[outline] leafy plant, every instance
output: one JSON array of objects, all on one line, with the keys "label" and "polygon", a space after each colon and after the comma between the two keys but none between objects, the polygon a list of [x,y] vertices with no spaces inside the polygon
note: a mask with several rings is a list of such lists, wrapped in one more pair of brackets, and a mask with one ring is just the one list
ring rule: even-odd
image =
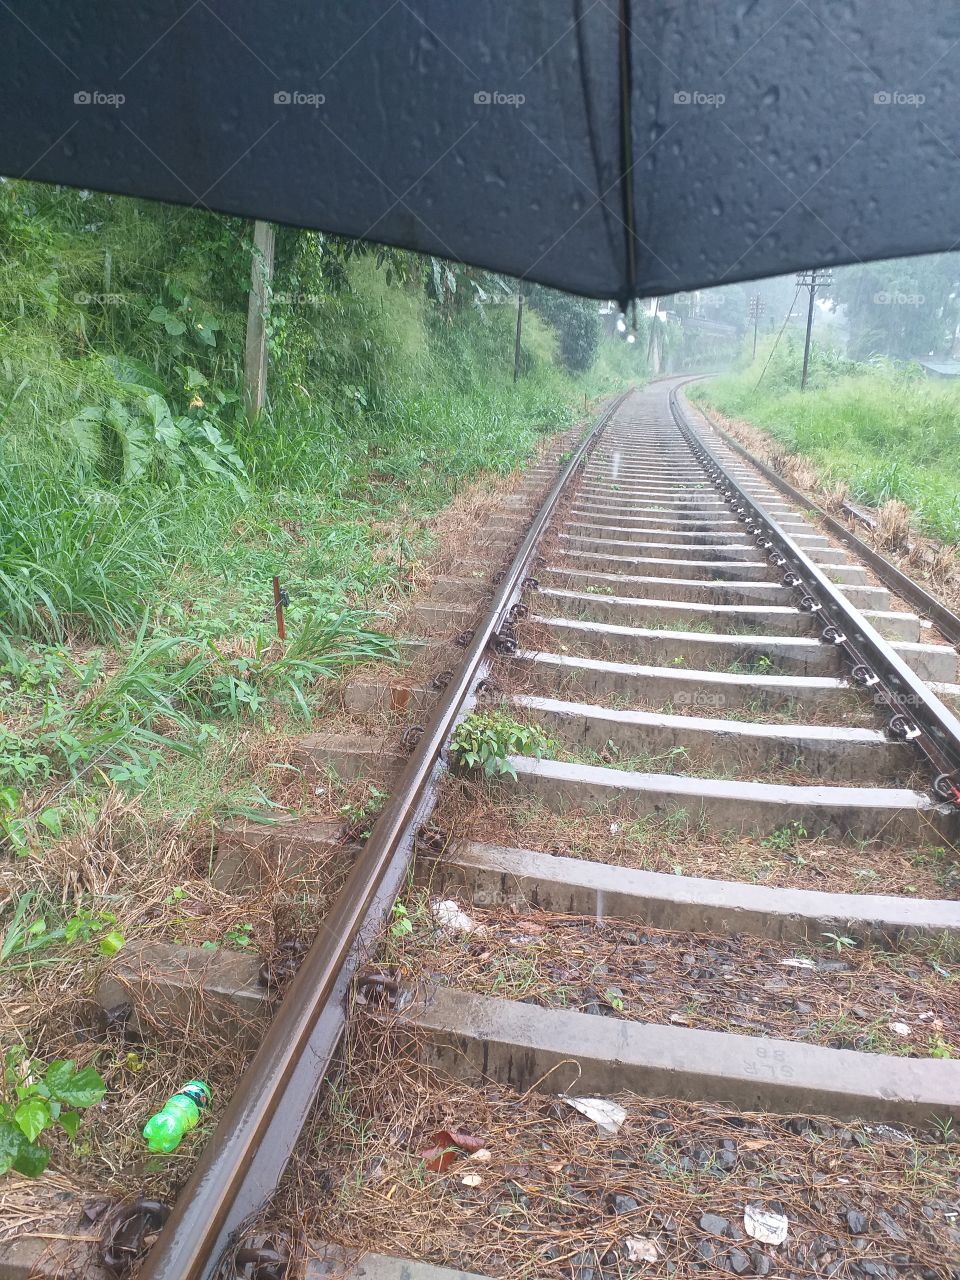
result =
[{"label": "leafy plant", "polygon": [[368,787],[366,798],[357,802],[349,802],[340,807],[339,812],[345,817],[350,837],[359,840],[368,839],[373,825],[380,812],[388,794],[372,784]]},{"label": "leafy plant", "polygon": [[823,936],[829,940],[832,946],[838,953],[842,953],[845,949],[851,949],[857,947],[857,940],[845,935],[840,935],[829,932],[824,932]]},{"label": "leafy plant", "polygon": [[[62,834],[62,811],[58,807],[48,806],[33,814],[27,813],[17,814],[22,802],[21,793],[13,786],[0,787],[0,849],[5,843],[18,856],[26,856],[30,851],[31,843],[36,839],[38,828],[42,828],[56,838]],[[0,779],[3,775],[3,760],[0,758]]]},{"label": "leafy plant", "polygon": [[231,946],[241,949],[245,949],[251,945],[253,933],[253,925],[249,923],[242,923],[224,931],[224,941]]},{"label": "leafy plant", "polygon": [[451,741],[450,753],[456,764],[468,769],[480,767],[486,777],[505,776],[517,778],[516,770],[509,759],[509,755],[531,755],[538,759],[551,758],[559,745],[537,725],[524,725],[500,711],[488,712],[472,712],[457,725]]},{"label": "leafy plant", "polygon": [[775,830],[769,835],[761,840],[762,846],[784,852],[788,851],[800,840],[807,838],[808,833],[801,821],[796,820]]},{"label": "leafy plant", "polygon": [[[123,934],[115,928],[117,919],[111,912],[93,912],[80,908],[60,923],[51,926],[44,915],[29,916],[38,895],[33,891],[26,891],[15,901],[11,919],[0,944],[0,966],[12,959],[17,960],[51,948],[66,948],[78,942],[85,943],[96,941],[101,954],[111,956],[121,949],[125,941]],[[48,957],[39,963],[57,963],[59,958]],[[29,963],[38,963],[31,959]]]},{"label": "leafy plant", "polygon": [[413,932],[413,925],[406,907],[398,900],[394,905],[391,912],[391,921],[389,932],[393,938],[399,939]]},{"label": "leafy plant", "polygon": [[92,1066],[78,1070],[74,1060],[56,1060],[47,1065],[26,1058],[21,1049],[11,1049],[4,1056],[4,1097],[0,1105],[0,1174],[13,1169],[24,1176],[36,1177],[43,1173],[49,1161],[49,1150],[37,1141],[42,1133],[56,1125],[60,1126],[71,1140],[76,1137],[81,1118],[80,1112],[98,1103],[105,1094],[105,1083]]}]

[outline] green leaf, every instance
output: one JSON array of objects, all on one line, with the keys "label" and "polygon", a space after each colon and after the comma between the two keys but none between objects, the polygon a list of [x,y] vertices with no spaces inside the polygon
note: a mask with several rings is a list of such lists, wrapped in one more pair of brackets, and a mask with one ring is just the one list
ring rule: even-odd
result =
[{"label": "green leaf", "polygon": [[186,330],[186,324],[181,320],[173,316],[169,316],[164,322],[164,327],[167,333],[172,336],[181,336]]},{"label": "green leaf", "polygon": [[28,834],[29,828],[26,820],[9,818],[0,821],[0,829],[9,841],[15,852],[19,854],[28,849],[29,841]]},{"label": "green leaf", "polygon": [[106,1092],[103,1080],[93,1068],[87,1067],[77,1072],[74,1060],[57,1060],[50,1064],[45,1077],[45,1082],[53,1097],[69,1105],[81,1108],[89,1107],[100,1101]]},{"label": "green leaf", "polygon": [[51,807],[43,810],[37,817],[37,821],[49,831],[53,836],[58,837],[62,834],[62,824],[61,811],[57,808]]},{"label": "green leaf", "polygon": [[[165,385],[154,369],[145,362],[134,357],[127,355],[122,357],[112,356],[103,356],[103,362],[117,380],[127,386],[156,392],[160,394],[165,394]],[[153,312],[149,318],[153,319]]]},{"label": "green leaf", "polygon": [[50,1154],[49,1149],[24,1141],[13,1165],[15,1170],[25,1176],[33,1178],[38,1177],[44,1172],[49,1161]]},{"label": "green leaf", "polygon": [[28,1140],[33,1142],[48,1125],[51,1119],[50,1108],[45,1099],[36,1096],[25,1099],[17,1108],[14,1115],[15,1123]]},{"label": "green leaf", "polygon": [[1,1121],[0,1126],[0,1174],[9,1170],[17,1159],[22,1148],[27,1144],[22,1132],[17,1126],[7,1121]]},{"label": "green leaf", "polygon": [[99,949],[102,954],[106,956],[113,956],[124,946],[125,940],[124,935],[120,932],[116,930],[112,930],[104,935],[100,940],[99,945]]},{"label": "green leaf", "polygon": [[79,1112],[73,1111],[64,1111],[60,1117],[60,1122],[62,1126],[71,1140],[75,1139],[81,1119]]}]

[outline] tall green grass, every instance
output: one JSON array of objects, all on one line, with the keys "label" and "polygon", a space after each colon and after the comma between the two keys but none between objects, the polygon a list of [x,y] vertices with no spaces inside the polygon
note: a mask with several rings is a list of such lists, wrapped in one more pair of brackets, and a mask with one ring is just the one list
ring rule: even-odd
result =
[{"label": "tall green grass", "polygon": [[766,354],[750,367],[700,385],[692,395],[731,417],[742,419],[768,432],[789,451],[809,458],[828,481],[844,481],[859,500],[877,505],[894,498],[904,502],[914,511],[918,528],[951,544],[960,543],[960,390],[956,383],[927,380],[917,366],[897,366],[887,363],[853,364],[814,347],[813,378],[807,391],[800,393],[800,351],[786,346],[757,385]]},{"label": "tall green grass", "polygon": [[[252,430],[241,412],[240,383],[250,258],[248,229],[243,222],[103,196],[9,182],[0,186],[0,629],[47,641],[73,636],[100,641],[134,626],[147,608],[175,626],[197,626],[208,634],[251,633],[269,577],[278,571],[296,588],[294,609],[342,608],[387,595],[399,579],[369,529],[373,520],[414,526],[481,469],[509,470],[526,458],[540,434],[567,424],[580,389],[556,364],[556,335],[532,312],[525,323],[523,378],[513,386],[513,307],[476,307],[460,293],[451,309],[432,299],[422,261],[407,254],[401,277],[389,277],[374,256],[327,238],[280,229],[271,328],[267,408]],[[397,546],[398,563],[413,549]]]}]

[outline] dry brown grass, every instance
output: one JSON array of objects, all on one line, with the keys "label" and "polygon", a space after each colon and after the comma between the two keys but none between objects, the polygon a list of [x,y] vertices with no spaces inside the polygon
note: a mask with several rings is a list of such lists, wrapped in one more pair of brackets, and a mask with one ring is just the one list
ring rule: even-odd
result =
[{"label": "dry brown grass", "polygon": [[[298,1158],[283,1183],[270,1220],[316,1241],[332,1241],[350,1250],[392,1253],[508,1280],[567,1280],[591,1267],[609,1277],[670,1274],[680,1278],[725,1274],[722,1265],[705,1268],[696,1248],[710,1233],[699,1226],[701,1214],[715,1212],[742,1229],[744,1204],[755,1201],[784,1210],[790,1222],[789,1242],[780,1249],[758,1248],[774,1263],[771,1274],[824,1275],[831,1259],[858,1256],[884,1261],[906,1253],[910,1276],[947,1276],[946,1255],[957,1251],[944,1237],[958,1184],[955,1149],[944,1145],[939,1135],[735,1111],[730,1107],[616,1095],[628,1116],[617,1136],[602,1135],[595,1125],[549,1094],[467,1084],[424,1066],[402,1038],[363,1018],[355,1021],[342,1064],[321,1100]],[[481,1137],[490,1160],[457,1159],[443,1172],[428,1171],[421,1155],[445,1128]],[[652,1238],[660,1255],[659,1267],[631,1268],[626,1258],[626,1236]],[[872,1222],[866,1252],[857,1253],[845,1216],[849,1209],[862,1209]],[[713,1239],[717,1261],[735,1242]],[[479,1184],[464,1185],[463,1176],[477,1172]],[[613,1196],[631,1197],[616,1213]]]},{"label": "dry brown grass", "polygon": [[912,849],[876,843],[835,842],[824,838],[808,839],[786,829],[781,838],[759,838],[715,831],[680,812],[670,818],[637,818],[626,808],[572,808],[560,817],[535,798],[511,791],[509,784],[493,785],[453,778],[443,788],[433,822],[457,839],[479,841],[656,872],[834,892],[899,894],[912,897],[951,898],[958,896],[958,849],[943,846],[942,838],[931,828],[929,844]]},{"label": "dry brown grass", "polygon": [[[826,933],[802,947],[741,935],[726,936],[652,928],[638,921],[600,919],[545,912],[529,905],[520,911],[477,907],[465,899],[461,904],[479,927],[474,934],[455,934],[436,925],[426,892],[407,907],[415,928],[401,938],[389,940],[389,959],[413,986],[442,984],[459,990],[620,1019],[772,1037],[832,1047],[922,1057],[939,1050],[960,1057],[960,948],[944,939],[919,942],[904,955],[857,945],[857,938],[838,944]],[[811,961],[808,968],[790,965],[798,955]],[[909,1026],[907,1035],[892,1031],[891,1024]],[[929,962],[936,954],[939,971]]]}]

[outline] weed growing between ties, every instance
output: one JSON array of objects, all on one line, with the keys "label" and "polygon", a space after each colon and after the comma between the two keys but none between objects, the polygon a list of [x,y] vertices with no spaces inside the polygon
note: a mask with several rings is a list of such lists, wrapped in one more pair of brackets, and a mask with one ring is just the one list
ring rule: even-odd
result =
[{"label": "weed growing between ties", "polygon": [[559,746],[539,725],[521,723],[500,709],[487,712],[477,711],[471,713],[456,726],[451,742],[450,753],[457,765],[466,770],[477,769],[487,778],[504,776],[516,779],[517,773],[509,757],[513,755],[531,756],[537,759],[552,758]]}]

